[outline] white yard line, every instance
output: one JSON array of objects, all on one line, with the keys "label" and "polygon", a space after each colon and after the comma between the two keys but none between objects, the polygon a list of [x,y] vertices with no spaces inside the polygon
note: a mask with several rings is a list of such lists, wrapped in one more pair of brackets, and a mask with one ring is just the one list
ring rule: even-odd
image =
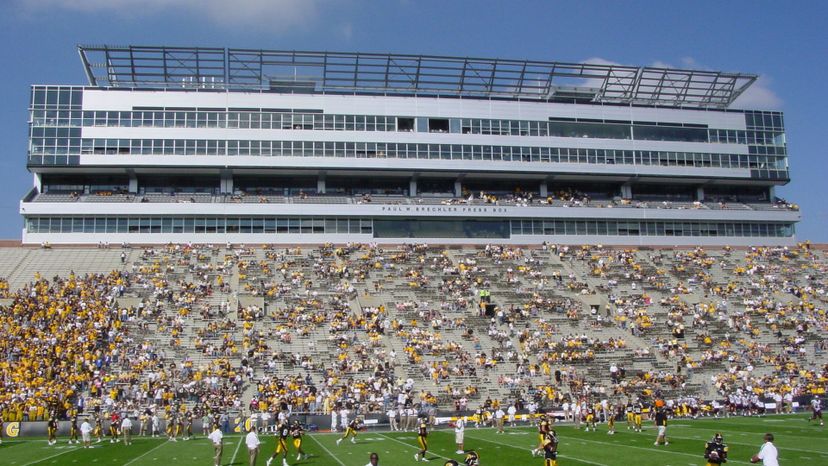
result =
[{"label": "white yard line", "polygon": [[122,466],[126,466],[133,463],[139,459],[142,458],[152,452],[168,443],[168,441],[163,441],[158,445],[156,446],[142,454],[134,458],[128,462]]},{"label": "white yard line", "polygon": [[234,464],[240,447],[244,441],[245,437],[243,434],[240,438],[239,443],[238,443],[231,460],[231,465]]},{"label": "white yard line", "polygon": [[62,455],[68,453],[73,452],[78,450],[73,448],[74,449],[68,449],[56,454],[40,459],[27,463],[21,466],[27,466],[39,463]]},{"label": "white yard line", "polygon": [[[411,448],[415,448],[415,449],[419,450],[419,447],[406,443],[392,437],[379,433],[376,433],[379,435],[383,437]],[[431,451],[427,452],[444,459],[451,460],[452,458],[440,455]]]},{"label": "white yard line", "polygon": [[315,437],[315,435],[311,435],[307,436],[309,437],[313,440],[332,458],[341,466],[347,466],[337,457],[326,447],[318,440]]},{"label": "white yard line", "polygon": [[[497,445],[524,451],[528,451],[528,448],[523,448],[512,445],[504,444],[499,443],[492,440],[485,439],[476,437],[466,436],[466,438],[485,442],[490,443]],[[584,463],[596,466],[610,466],[602,463],[593,462],[576,457],[565,455],[558,454],[559,457],[578,461]]]},{"label": "white yard line", "polygon": [[[681,452],[671,451],[666,447],[650,448],[642,447],[619,443],[605,442],[594,440],[585,439],[580,437],[571,437],[566,440],[588,442],[612,446],[618,448],[628,448],[646,451],[652,453],[657,452],[667,454],[679,455],[692,457],[697,459],[701,458],[701,455]],[[745,461],[732,460],[728,459],[728,463],[751,464]]]},{"label": "white yard line", "polygon": [[[818,451],[801,449],[790,447],[784,447],[778,446],[777,448],[780,450],[790,450],[817,454],[828,455],[828,451]],[[761,444],[746,443],[738,442],[727,441],[726,444],[731,445],[740,445],[745,446],[754,447],[758,449]],[[700,441],[707,441],[699,438],[691,437],[687,437],[672,435],[668,435],[668,439],[674,438],[681,439]],[[742,431],[733,431],[736,432],[744,432]],[[725,432],[730,432],[728,431],[722,430]]]}]

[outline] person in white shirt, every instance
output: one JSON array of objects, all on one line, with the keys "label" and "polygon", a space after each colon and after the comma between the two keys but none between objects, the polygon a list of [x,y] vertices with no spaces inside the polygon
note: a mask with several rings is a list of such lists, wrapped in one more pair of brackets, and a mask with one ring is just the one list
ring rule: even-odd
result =
[{"label": "person in white shirt", "polygon": [[533,401],[528,404],[530,426],[535,426],[536,424],[536,420],[535,418],[537,410],[537,404]]},{"label": "person in white shirt", "polygon": [[344,408],[340,410],[340,425],[343,431],[347,430],[349,422],[349,411],[345,408]]},{"label": "person in white shirt", "polygon": [[377,466],[380,464],[378,463],[379,459],[378,454],[374,452],[372,452],[369,457],[369,463],[364,466]]},{"label": "person in white shirt", "polygon": [[331,411],[331,432],[337,432],[337,424],[338,412],[337,408],[334,407]]},{"label": "person in white shirt", "polygon": [[121,423],[121,431],[124,437],[124,445],[131,445],[131,438],[132,422],[128,415],[126,415]]},{"label": "person in white shirt", "polygon": [[221,466],[221,460],[223,445],[223,435],[217,424],[213,426],[213,431],[208,435],[208,439],[212,442],[214,449],[214,466]]},{"label": "person in white shirt", "polygon": [[757,463],[762,462],[763,466],[779,466],[778,457],[778,452],[775,446],[773,445],[774,437],[772,433],[766,433],[764,437],[765,442],[762,446],[759,452],[750,459],[750,463]]},{"label": "person in white shirt", "polygon": [[392,431],[397,431],[398,429],[398,425],[396,419],[396,410],[392,407],[387,411],[387,415],[389,418],[390,427]]},{"label": "person in white shirt", "polygon": [[156,412],[153,412],[151,419],[151,433],[152,437],[158,437],[159,435],[159,418]]},{"label": "person in white shirt", "polygon": [[464,439],[465,421],[465,417],[460,417],[455,423],[455,441],[457,445],[457,454],[464,454]]},{"label": "person in white shirt", "polygon": [[565,422],[570,420],[570,406],[569,402],[564,402],[562,406],[563,411],[564,419]]},{"label": "person in white shirt", "polygon": [[517,410],[515,406],[516,405],[510,405],[507,410],[508,417],[508,421],[509,421],[511,427],[515,427],[516,414]]},{"label": "person in white shirt", "polygon": [[93,429],[92,425],[89,422],[87,417],[80,426],[80,430],[82,437],[84,448],[91,448],[91,433]]},{"label": "person in white shirt", "polygon": [[259,448],[261,443],[256,432],[256,430],[252,425],[248,430],[245,440],[246,445],[248,449],[248,462],[249,466],[255,466],[257,458],[259,452]]},{"label": "person in white shirt", "polygon": [[498,408],[496,412],[495,413],[495,417],[497,428],[496,434],[497,433],[505,433],[504,428],[504,422],[505,412],[501,409],[503,408]]}]

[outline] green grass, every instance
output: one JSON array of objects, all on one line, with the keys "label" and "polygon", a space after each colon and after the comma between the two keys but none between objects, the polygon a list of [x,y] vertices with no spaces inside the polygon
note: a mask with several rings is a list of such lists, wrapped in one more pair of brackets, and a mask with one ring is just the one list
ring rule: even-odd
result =
[{"label": "green grass", "polygon": [[[650,424],[642,434],[627,430],[625,421],[618,423],[618,434],[607,436],[605,424],[596,432],[586,432],[564,425],[555,426],[560,439],[559,465],[604,466],[634,464],[641,466],[677,466],[704,465],[703,453],[704,443],[717,431],[723,434],[730,450],[730,464],[746,464],[762,443],[762,433],[769,431],[775,434],[781,462],[786,465],[805,464],[817,465],[828,464],[828,445],[825,428],[805,422],[806,414],[791,416],[772,416],[764,418],[745,418],[686,420],[674,420],[668,428],[669,446],[654,447],[655,429]],[[48,446],[44,439],[6,440],[0,447],[0,466],[54,465],[207,466],[212,464],[212,447],[207,439],[200,437],[189,441],[170,442],[160,439],[135,438],[132,446],[103,442],[90,450],[68,445],[64,438],[56,446]],[[370,452],[378,452],[382,466],[402,466],[415,464],[413,456],[417,451],[415,434],[400,432],[364,432],[359,434],[356,445],[344,441],[340,447],[336,445],[337,434],[318,434],[306,436],[304,448],[312,457],[296,463],[292,444],[288,460],[290,465],[343,466],[365,466]],[[466,428],[466,448],[480,452],[482,466],[507,466],[542,465],[543,461],[530,455],[529,451],[536,441],[534,428],[518,427],[498,436],[492,429]],[[461,455],[455,454],[453,430],[434,430],[429,437],[431,464],[442,465],[446,458],[462,461]],[[246,448],[239,435],[226,437],[222,465],[247,466]],[[264,465],[266,457],[273,451],[275,440],[273,436],[262,436],[264,445],[257,464]],[[273,466],[282,465],[279,459]]]}]

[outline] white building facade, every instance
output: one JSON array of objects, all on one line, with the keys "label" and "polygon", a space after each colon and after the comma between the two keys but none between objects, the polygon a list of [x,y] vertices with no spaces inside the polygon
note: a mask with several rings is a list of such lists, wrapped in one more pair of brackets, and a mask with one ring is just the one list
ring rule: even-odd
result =
[{"label": "white building facade", "polygon": [[798,208],[775,197],[774,188],[789,181],[783,118],[781,113],[730,109],[732,103],[757,77],[731,73],[468,58],[148,47],[80,47],[88,86],[32,86],[28,169],[34,174],[34,187],[21,202],[24,243],[173,242],[283,243],[370,242],[623,244],[628,245],[785,245],[794,243]]}]

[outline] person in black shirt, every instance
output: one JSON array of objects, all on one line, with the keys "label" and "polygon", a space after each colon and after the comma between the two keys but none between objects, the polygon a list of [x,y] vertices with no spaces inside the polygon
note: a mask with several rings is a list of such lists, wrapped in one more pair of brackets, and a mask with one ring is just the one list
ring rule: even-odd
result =
[{"label": "person in black shirt", "polygon": [[655,415],[655,423],[658,432],[656,441],[653,444],[657,446],[662,444],[665,445],[670,445],[666,438],[667,418],[667,413],[665,408],[657,408]]}]

